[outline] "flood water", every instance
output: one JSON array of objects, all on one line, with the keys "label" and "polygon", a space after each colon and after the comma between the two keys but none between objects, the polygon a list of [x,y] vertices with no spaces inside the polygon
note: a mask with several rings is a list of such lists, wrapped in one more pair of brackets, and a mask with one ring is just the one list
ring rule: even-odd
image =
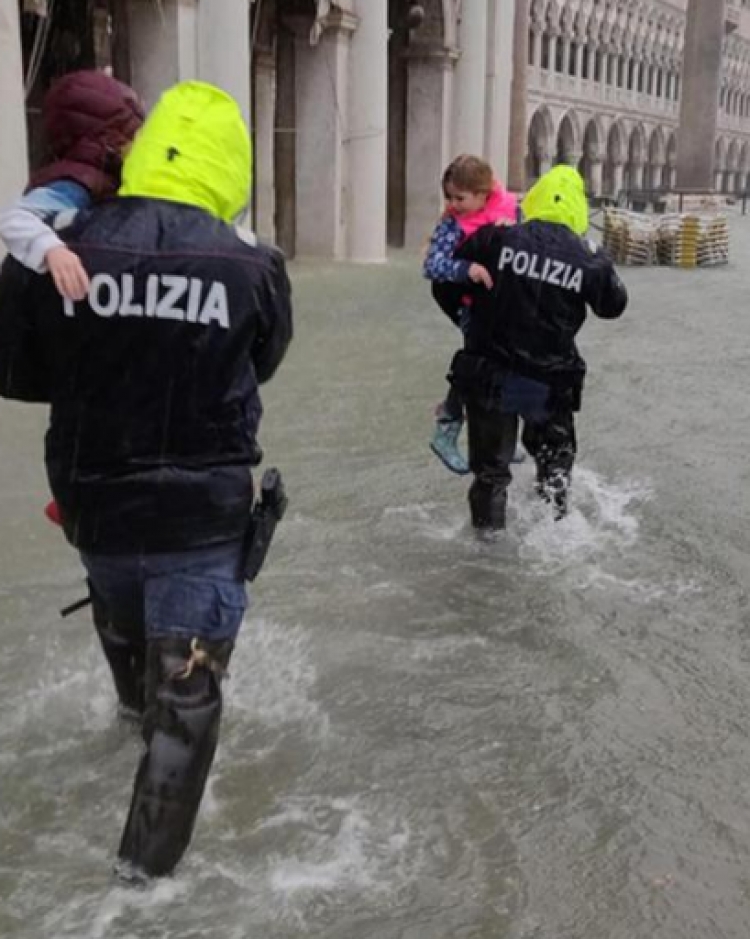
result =
[{"label": "flood water", "polygon": [[623,270],[633,303],[621,322],[587,322],[580,344],[591,369],[582,412],[572,514],[556,525],[533,496],[531,465],[516,467],[507,533],[494,544],[478,543],[467,525],[466,482],[447,474],[428,451],[432,412],[457,335],[431,304],[416,258],[397,254],[385,268],[292,264],[296,303],[295,345],[267,392],[262,444],[286,477],[291,506],[260,580],[231,666],[221,744],[191,849],[175,877],[140,893],[113,886],[110,876],[139,752],[138,736],[115,719],[113,693],[86,611],[62,621],[56,611],[83,593],[78,559],[40,514],[47,495],[42,463],[43,409],[0,402],[0,934],[5,939],[594,939],[746,939],[750,933],[750,751],[749,550],[750,352],[746,271],[750,260],[750,223],[734,220],[732,266],[712,271]]}]

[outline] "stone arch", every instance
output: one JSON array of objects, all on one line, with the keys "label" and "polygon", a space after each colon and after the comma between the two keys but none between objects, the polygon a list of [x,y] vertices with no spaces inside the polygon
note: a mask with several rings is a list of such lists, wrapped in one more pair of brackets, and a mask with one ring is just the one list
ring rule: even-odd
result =
[{"label": "stone arch", "polygon": [[648,158],[650,164],[662,164],[666,162],[666,144],[663,130],[661,126],[657,126],[653,128],[650,136],[648,146]]},{"label": "stone arch", "polygon": [[614,121],[607,132],[605,158],[603,172],[603,194],[617,199],[622,185],[622,168],[626,158],[627,150],[627,136],[621,121]]},{"label": "stone arch", "polygon": [[674,187],[676,176],[677,152],[677,135],[673,130],[670,134],[666,147],[666,156],[665,163],[662,169],[662,187],[670,189]]},{"label": "stone arch", "polygon": [[647,159],[647,146],[645,129],[641,123],[635,123],[632,128],[628,140],[628,152],[625,173],[625,187],[631,189],[642,189],[644,184],[643,172]]},{"label": "stone arch", "polygon": [[531,183],[541,176],[550,165],[553,144],[555,140],[555,129],[553,120],[547,107],[543,105],[535,111],[529,123],[527,135],[527,180]]},{"label": "stone arch", "polygon": [[722,192],[727,192],[727,154],[728,146],[725,138],[719,137],[716,141],[714,154],[715,153],[714,169],[715,175],[715,185],[716,189]]},{"label": "stone arch", "polygon": [[602,180],[602,169],[605,135],[599,117],[592,117],[586,125],[583,133],[582,154],[578,167],[579,171],[586,182],[587,190],[592,196],[601,196]]},{"label": "stone arch", "polygon": [[568,111],[563,116],[558,125],[556,136],[556,162],[577,165],[580,158],[582,146],[582,140],[579,121],[575,111]]},{"label": "stone arch", "polygon": [[732,138],[728,146],[727,155],[726,191],[731,192],[736,192],[742,188],[739,183],[739,178],[740,142],[737,138]]},{"label": "stone arch", "polygon": [[652,130],[648,140],[647,159],[647,167],[644,173],[644,187],[651,189],[659,189],[664,184],[663,171],[666,164],[666,147],[664,133],[660,126],[656,126]]},{"label": "stone arch", "polygon": [[723,172],[726,168],[726,164],[727,146],[725,138],[721,137],[716,139],[715,150],[715,170]]},{"label": "stone arch", "polygon": [[726,167],[728,171],[733,172],[737,170],[739,165],[740,145],[738,138],[733,138],[730,142],[727,150],[726,163]]},{"label": "stone arch", "polygon": [[549,164],[552,157],[552,147],[555,140],[555,124],[547,106],[543,104],[533,114],[529,122],[528,139],[529,143],[528,150],[531,157],[540,161],[542,165],[536,168],[540,171],[529,173],[536,180],[541,176],[545,166]]}]

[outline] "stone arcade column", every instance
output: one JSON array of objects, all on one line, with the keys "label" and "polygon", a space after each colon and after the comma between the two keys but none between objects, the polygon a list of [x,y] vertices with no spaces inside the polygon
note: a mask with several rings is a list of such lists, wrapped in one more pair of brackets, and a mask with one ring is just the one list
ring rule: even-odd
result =
[{"label": "stone arcade column", "polygon": [[348,152],[348,256],[351,261],[384,262],[386,258],[387,197],[388,55],[388,0],[358,0],[359,24],[351,39],[347,146]]},{"label": "stone arcade column", "polygon": [[513,29],[514,15],[513,6],[505,0],[489,0],[489,17],[485,119],[485,129],[484,152],[499,178],[505,185],[508,175],[509,139],[511,104],[511,87],[513,76]]},{"label": "stone arcade column", "polygon": [[592,158],[589,166],[590,186],[590,191],[589,196],[598,197],[602,195],[603,187],[603,163],[602,159],[597,157]]},{"label": "stone arcade column", "polygon": [[624,163],[615,162],[613,166],[613,184],[614,188],[613,195],[616,199],[618,197],[620,192],[624,187],[624,183],[625,167]]},{"label": "stone arcade column", "polygon": [[248,123],[250,108],[250,57],[249,8],[247,0],[161,0],[160,4],[151,0],[131,0],[128,6],[130,38],[132,83],[151,107],[166,88],[180,80],[199,79],[216,84],[235,97]]},{"label": "stone arcade column", "polygon": [[[513,39],[513,76],[511,90],[511,106],[509,140],[508,186],[512,191],[521,192],[526,189],[526,157],[528,142],[526,115],[527,92],[529,15],[528,0],[515,0]],[[554,60],[550,60],[550,71],[554,70]]]},{"label": "stone arcade column", "polygon": [[2,104],[2,132],[0,136],[0,207],[19,197],[28,178],[27,145],[20,34],[17,0],[0,0],[0,100]]},{"label": "stone arcade column", "polygon": [[689,0],[682,71],[680,122],[678,141],[677,183],[680,188],[711,188],[714,184],[714,144],[717,128],[719,95],[722,67],[723,42],[725,30],[725,0]]},{"label": "stone arcade column", "polygon": [[407,55],[408,73],[406,189],[407,195],[405,245],[413,248],[421,246],[429,236],[441,212],[442,204],[439,182],[443,171],[451,157],[450,140],[451,95],[454,64],[457,58],[457,53],[440,45],[415,41],[409,47]]},{"label": "stone arcade column", "polygon": [[254,61],[255,70],[254,135],[254,186],[256,230],[261,239],[271,242],[275,242],[275,168],[274,163],[276,84],[276,67],[274,53],[268,49],[256,53]]},{"label": "stone arcade column", "polygon": [[198,77],[220,87],[233,96],[239,105],[246,122],[250,127],[250,92],[251,84],[250,51],[250,14],[248,0],[200,0],[198,7]]},{"label": "stone arcade column", "polygon": [[632,162],[629,168],[630,170],[629,189],[642,190],[644,187],[644,168],[645,166],[643,162]]},{"label": "stone arcade column", "polygon": [[484,150],[485,95],[487,73],[488,33],[488,9],[487,0],[472,0],[462,5],[458,44],[460,51],[455,70],[453,111],[454,127],[452,150],[454,154],[465,153],[482,154]]},{"label": "stone arcade column", "polygon": [[334,8],[316,45],[311,45],[309,23],[296,32],[296,121],[297,135],[296,162],[297,203],[298,207],[296,248],[298,254],[343,260],[347,255],[347,236],[344,197],[347,168],[345,143],[349,98],[350,39],[359,22],[353,14]]},{"label": "stone arcade column", "polygon": [[166,88],[181,80],[198,77],[196,40],[197,18],[197,0],[164,0],[159,5],[149,0],[132,0],[128,5],[128,19],[131,54],[131,83],[145,99],[148,106],[152,106]]}]

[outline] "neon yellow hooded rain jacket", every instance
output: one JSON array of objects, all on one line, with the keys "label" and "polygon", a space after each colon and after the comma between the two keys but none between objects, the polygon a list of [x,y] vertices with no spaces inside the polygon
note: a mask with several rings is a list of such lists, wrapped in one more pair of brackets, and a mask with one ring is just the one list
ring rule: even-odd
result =
[{"label": "neon yellow hooded rain jacket", "polygon": [[555,167],[540,178],[527,194],[521,206],[526,221],[539,220],[564,225],[579,236],[584,235],[589,226],[588,205],[583,178],[572,166],[560,165]]},{"label": "neon yellow hooded rain jacket", "polygon": [[124,162],[120,195],[151,197],[197,206],[226,222],[231,222],[243,211],[249,200],[252,175],[252,160],[250,139],[238,105],[229,94],[205,82],[189,81],[178,84],[165,92],[147,119]]}]

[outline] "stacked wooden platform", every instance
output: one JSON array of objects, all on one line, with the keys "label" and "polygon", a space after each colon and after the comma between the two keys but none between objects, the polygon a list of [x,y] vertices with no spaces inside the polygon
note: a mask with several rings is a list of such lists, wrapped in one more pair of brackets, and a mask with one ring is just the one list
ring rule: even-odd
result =
[{"label": "stacked wooden platform", "polygon": [[650,265],[655,264],[688,268],[725,264],[729,262],[729,224],[726,214],[712,211],[668,214],[659,216],[633,212],[612,207],[605,210],[604,223],[604,246],[616,263],[627,265]]}]

